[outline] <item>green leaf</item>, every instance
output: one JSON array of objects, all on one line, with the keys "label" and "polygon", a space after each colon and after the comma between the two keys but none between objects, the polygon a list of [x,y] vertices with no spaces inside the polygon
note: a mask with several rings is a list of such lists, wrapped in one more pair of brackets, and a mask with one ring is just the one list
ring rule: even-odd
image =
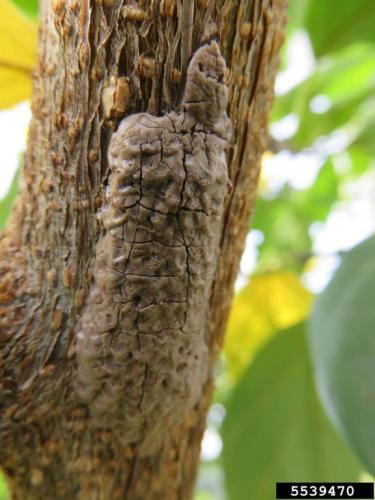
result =
[{"label": "green leaf", "polygon": [[0,500],[7,500],[8,498],[7,487],[4,479],[1,473],[0,474]]},{"label": "green leaf", "polygon": [[307,10],[309,6],[310,0],[290,0],[288,3],[288,9],[287,13],[288,17],[287,30],[293,31],[302,27],[303,27],[306,14]]},{"label": "green leaf", "polygon": [[305,21],[305,27],[309,33],[316,55],[319,56],[344,48],[348,45],[362,40],[375,42],[375,4],[374,0],[329,0],[317,1],[315,0],[310,2]]},{"label": "green leaf", "polygon": [[[272,121],[278,120],[291,113],[296,114],[299,118],[300,124],[296,134],[288,142],[288,146],[293,150],[298,150],[310,147],[321,135],[327,135],[336,129],[343,126],[353,118],[362,116],[366,107],[359,109],[360,105],[367,99],[373,96],[375,91],[375,54],[372,46],[364,45],[351,47],[339,55],[320,61],[314,73],[308,79],[301,83],[286,94],[277,98],[273,108]],[[331,107],[323,114],[314,113],[310,108],[310,104],[313,98],[320,95],[327,97],[331,103]]]},{"label": "green leaf", "polygon": [[[259,249],[260,253],[258,261],[258,266],[261,270],[264,269],[282,268],[296,271],[300,271],[303,264],[300,260],[311,248],[311,238],[307,231],[311,220],[302,219],[295,209],[295,196],[297,193],[287,186],[272,200],[258,197],[255,214],[252,224],[252,228],[261,230],[264,235],[264,240]],[[284,230],[287,226],[288,231]]]},{"label": "green leaf", "polygon": [[375,237],[371,237],[345,255],[339,268],[328,286],[316,302],[309,326],[309,336],[318,389],[322,400],[328,413],[339,429],[360,456],[370,473],[375,474],[375,310],[374,306],[375,286]]},{"label": "green leaf", "polygon": [[12,1],[22,12],[30,17],[37,17],[38,13],[38,0],[12,0]]},{"label": "green leaf", "polygon": [[227,415],[223,427],[223,459],[229,498],[235,500],[246,500],[251,499],[274,500],[275,481],[354,481],[358,479],[360,471],[358,463],[334,431],[324,414],[315,393],[305,340],[305,323],[299,325],[274,337],[258,355],[235,390],[232,398],[227,407]]},{"label": "green leaf", "polygon": [[[358,127],[359,130],[357,135],[350,146],[361,150],[363,154],[366,154],[372,156],[372,159],[375,155],[375,144],[374,140],[375,128],[375,103],[374,99],[368,101],[369,116],[363,117],[363,120],[357,120],[353,125]],[[366,103],[364,103],[363,107],[366,107]]]},{"label": "green leaf", "polygon": [[11,206],[18,192],[19,169],[13,179],[10,189],[4,199],[0,199],[0,230],[4,227],[11,210]]},{"label": "green leaf", "polygon": [[309,109],[306,109],[302,117],[299,128],[296,134],[290,142],[291,147],[297,150],[308,148],[320,137],[328,135],[337,129],[345,127],[353,118],[357,120],[358,108],[375,90],[375,88],[367,90],[361,94],[357,95],[350,99],[337,103],[333,104],[331,108],[327,112],[322,115],[314,113]]},{"label": "green leaf", "polygon": [[301,191],[296,191],[286,186],[280,191],[274,199],[267,199],[259,196],[257,201],[255,214],[251,227],[261,230],[265,236],[264,241],[260,247],[259,267],[267,269],[271,267],[279,267],[301,271],[304,264],[306,255],[311,252],[311,237],[308,230],[314,221],[324,221],[330,211],[333,204],[337,199],[339,187],[339,178],[329,158],[326,163],[322,166],[313,185],[308,189]]},{"label": "green leaf", "polygon": [[335,54],[318,61],[317,66],[313,74],[308,78],[290,90],[287,94],[277,97],[273,109],[273,120],[281,118],[287,114],[293,112],[299,113],[303,107],[308,105],[310,99],[318,94],[328,95],[332,100],[337,101],[357,94],[368,88],[373,88],[374,84],[372,77],[375,64],[375,57],[372,45],[364,44],[347,47],[347,49],[339,54]]},{"label": "green leaf", "polygon": [[370,167],[373,160],[372,156],[366,149],[366,148],[355,145],[350,146],[347,151],[348,155],[349,154],[352,165],[351,169],[354,175],[360,175],[366,172]]}]

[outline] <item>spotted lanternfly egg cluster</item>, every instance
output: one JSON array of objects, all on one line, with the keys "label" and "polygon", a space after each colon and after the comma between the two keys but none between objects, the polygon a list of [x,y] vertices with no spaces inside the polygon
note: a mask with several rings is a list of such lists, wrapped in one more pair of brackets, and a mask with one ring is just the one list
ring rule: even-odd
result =
[{"label": "spotted lanternfly egg cluster", "polygon": [[94,284],[84,310],[77,335],[77,388],[81,399],[88,405],[94,426],[119,428],[122,442],[136,444],[139,454],[152,453],[177,421],[196,405],[208,376],[206,369],[207,363],[206,313],[216,269],[223,218],[224,202],[228,189],[228,178],[226,152],[230,127],[226,113],[227,88],[224,82],[225,64],[216,43],[199,48],[190,61],[181,111],[157,117],[146,113],[132,115],[125,118],[112,138],[109,149],[110,173],[105,205],[100,215],[106,232],[97,244],[94,269]]}]

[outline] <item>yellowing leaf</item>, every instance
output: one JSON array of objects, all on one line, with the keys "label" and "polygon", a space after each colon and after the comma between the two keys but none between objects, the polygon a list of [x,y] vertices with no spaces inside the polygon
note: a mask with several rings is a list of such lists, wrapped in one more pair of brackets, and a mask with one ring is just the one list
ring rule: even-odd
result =
[{"label": "yellowing leaf", "polygon": [[13,69],[3,68],[0,63],[0,109],[3,109],[11,107],[19,102],[23,101],[31,96],[32,83],[31,78],[24,72]]},{"label": "yellowing leaf", "polygon": [[37,29],[36,24],[28,20],[12,3],[7,0],[0,0],[0,104],[0,108],[7,108],[31,96],[31,75],[35,64],[36,56],[36,51]]},{"label": "yellowing leaf", "polygon": [[253,276],[248,285],[235,297],[229,320],[224,350],[232,376],[237,377],[242,373],[256,352],[272,334],[279,330],[287,328],[303,320],[309,313],[313,296],[302,285],[297,276],[289,272],[279,271]]}]

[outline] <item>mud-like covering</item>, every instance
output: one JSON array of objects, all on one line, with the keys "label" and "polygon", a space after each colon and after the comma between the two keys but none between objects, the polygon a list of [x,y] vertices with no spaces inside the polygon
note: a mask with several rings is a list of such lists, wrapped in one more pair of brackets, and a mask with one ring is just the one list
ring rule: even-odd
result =
[{"label": "mud-like covering", "polygon": [[208,303],[216,269],[223,219],[224,201],[228,188],[226,149],[230,125],[226,114],[227,88],[224,82],[225,63],[215,42],[196,51],[189,65],[185,92],[181,110],[159,117],[144,113],[131,115],[123,120],[112,138],[109,150],[110,174],[105,206],[100,216],[106,231],[96,248],[93,288],[84,310],[77,335],[77,389],[82,400],[88,405],[94,426],[121,429],[121,439],[128,443],[137,444],[139,454],[148,454],[158,448],[173,425],[198,402],[207,376],[207,343],[205,337]]}]

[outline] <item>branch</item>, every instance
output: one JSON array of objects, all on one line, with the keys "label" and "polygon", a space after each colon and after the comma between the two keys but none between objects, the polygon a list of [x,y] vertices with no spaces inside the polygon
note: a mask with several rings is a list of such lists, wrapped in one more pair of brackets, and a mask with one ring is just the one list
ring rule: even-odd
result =
[{"label": "branch", "polygon": [[[125,115],[144,112],[161,117],[177,96],[178,84],[163,77],[172,61],[172,73],[180,68],[174,51],[180,40],[173,2],[155,2],[148,8],[123,2],[79,0],[42,0],[38,65],[33,94],[33,113],[23,178],[23,188],[10,224],[0,243],[0,305],[1,311],[0,336],[3,359],[1,381],[0,460],[16,498],[89,498],[94,494],[99,498],[190,498],[199,457],[199,448],[212,388],[211,375],[223,337],[233,286],[254,200],[261,155],[265,147],[267,119],[273,96],[273,85],[285,16],[285,0],[221,0],[217,2],[196,2],[192,35],[194,52],[203,44],[201,32],[218,40],[229,70],[227,77],[229,92],[228,114],[233,125],[233,139],[229,153],[229,174],[232,190],[224,209],[224,221],[216,251],[217,259],[207,307],[200,310],[207,349],[206,376],[197,380],[200,399],[171,425],[161,447],[151,456],[145,456],[110,424],[105,428],[96,425],[91,406],[86,404],[76,390],[77,362],[75,351],[78,324],[93,282],[95,247],[105,236],[96,216],[105,199],[106,186],[111,182],[107,152],[112,135]],[[143,373],[131,383],[145,380]],[[201,29],[204,23],[210,23],[210,30]],[[129,398],[132,391],[124,387]]]}]

